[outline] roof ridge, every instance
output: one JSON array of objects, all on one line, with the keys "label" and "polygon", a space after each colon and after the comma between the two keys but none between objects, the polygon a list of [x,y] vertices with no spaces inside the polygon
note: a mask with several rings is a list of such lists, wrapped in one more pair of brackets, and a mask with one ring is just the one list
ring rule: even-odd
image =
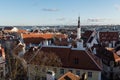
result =
[{"label": "roof ridge", "polygon": [[99,64],[94,60],[90,54],[92,53],[89,53],[86,49],[85,51],[87,54],[96,65],[101,71],[103,69],[99,66],[101,65],[97,65]]}]

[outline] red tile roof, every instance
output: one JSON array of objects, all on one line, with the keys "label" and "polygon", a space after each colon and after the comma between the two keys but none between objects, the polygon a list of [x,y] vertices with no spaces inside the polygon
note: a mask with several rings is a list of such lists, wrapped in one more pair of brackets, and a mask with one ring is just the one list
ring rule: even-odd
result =
[{"label": "red tile roof", "polygon": [[59,55],[59,59],[60,57],[62,61],[62,64],[64,64],[64,67],[68,67],[68,60],[69,62],[67,55],[68,57],[71,50],[70,48],[65,48],[51,47],[42,47],[42,49],[40,49],[44,52],[49,52],[47,53],[51,52],[55,53],[58,57]]},{"label": "red tile roof", "polygon": [[67,46],[69,44],[67,40],[67,38],[63,38],[63,40],[62,38],[60,42],[60,40],[55,40],[54,44],[60,46]]},{"label": "red tile roof", "polygon": [[93,32],[94,31],[89,30],[87,31],[85,31],[84,35],[83,33],[83,37],[87,38],[88,39],[91,35]]},{"label": "red tile roof", "polygon": [[97,52],[97,56],[101,58],[101,59],[106,61],[107,63],[104,64],[109,65],[109,62],[112,61],[116,62],[120,61],[120,58],[117,54],[113,48],[110,48],[98,47]]},{"label": "red tile roof", "polygon": [[67,36],[63,34],[59,34],[49,33],[24,33],[23,35],[23,39],[26,44],[33,43],[34,44],[38,44],[42,41],[48,39],[46,40],[51,39],[54,37],[61,38],[66,38]]},{"label": "red tile roof", "polygon": [[54,34],[54,37],[59,38],[64,38],[62,39],[69,37],[67,35],[63,34]]},{"label": "red tile roof", "polygon": [[120,61],[120,57],[115,53],[113,53],[113,55],[115,62],[116,62]]},{"label": "red tile roof", "polygon": [[33,44],[38,44],[44,40],[47,39],[51,39],[53,36],[53,34],[49,34],[48,32],[48,34],[36,33],[27,33],[25,34],[24,32],[23,37],[23,39],[26,44],[32,43]]},{"label": "red tile roof", "polygon": [[67,75],[68,78],[70,78],[70,80],[81,80],[80,77],[70,72],[68,72],[66,73],[57,80],[67,80],[65,79]]},{"label": "red tile roof", "polygon": [[19,28],[18,33],[27,33],[28,31],[21,29],[20,30]]},{"label": "red tile roof", "polygon": [[109,55],[110,54],[112,59],[110,60],[114,60],[116,62],[120,61],[120,58],[117,54],[117,52],[116,54],[114,48],[105,48],[109,51],[110,51]]},{"label": "red tile roof", "polygon": [[31,33],[27,34],[23,34],[23,38],[40,38],[49,39],[53,37],[53,34],[48,33],[44,34],[40,33]]},{"label": "red tile roof", "polygon": [[[69,64],[71,67],[75,67],[76,68],[86,69],[87,70],[88,69],[88,70],[100,70],[101,69],[101,63],[98,64],[97,60],[98,61],[98,58],[97,57],[95,58],[95,55],[92,55],[91,53],[88,52],[83,50],[83,51],[82,50],[72,50],[70,55],[70,64]],[[74,64],[73,61],[75,58],[79,58],[79,64],[77,65]],[[95,60],[96,59],[96,60]]]},{"label": "red tile roof", "polygon": [[118,41],[119,37],[119,33],[117,32],[99,32],[99,38],[100,42],[111,41]]},{"label": "red tile roof", "polygon": [[94,31],[88,30],[89,31],[85,31],[85,34],[84,32],[82,36],[84,40],[84,43],[89,42],[90,44],[93,38],[92,36],[91,38],[91,36],[93,32]]},{"label": "red tile roof", "polygon": [[[71,68],[81,69],[90,70],[94,70],[101,71],[101,69],[102,69],[100,65],[102,65],[96,61],[100,60],[97,58],[95,58],[95,55],[90,55],[93,54],[83,50],[74,50],[70,48],[66,47],[68,48],[58,47],[42,47],[41,51],[45,52],[49,52],[47,53],[51,52],[55,53],[61,60],[62,64],[62,67]],[[77,64],[74,63],[74,61],[77,57],[79,63]],[[27,54],[29,54],[28,52]]]}]

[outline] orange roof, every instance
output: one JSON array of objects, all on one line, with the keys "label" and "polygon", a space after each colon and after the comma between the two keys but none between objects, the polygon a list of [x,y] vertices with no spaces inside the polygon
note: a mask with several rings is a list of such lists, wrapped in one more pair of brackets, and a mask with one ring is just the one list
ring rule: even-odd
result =
[{"label": "orange roof", "polygon": [[26,33],[28,31],[21,29],[20,30],[19,28],[18,33]]},{"label": "orange roof", "polygon": [[64,34],[55,34],[53,35],[57,38],[67,38],[68,36]]},{"label": "orange roof", "polygon": [[102,54],[98,53],[97,56],[98,56],[102,59],[104,59],[109,62],[109,61],[113,61],[116,62],[120,61],[120,58],[115,51],[115,49],[113,48],[109,48],[105,47],[107,48],[101,48],[102,51],[106,53],[100,53]]},{"label": "orange roof", "polygon": [[70,78],[70,80],[80,80],[80,77],[70,72],[68,72],[66,73],[57,80],[68,80],[65,78]]},{"label": "orange roof", "polygon": [[106,49],[111,52],[113,53],[111,53],[113,58],[116,62],[119,61],[120,61],[120,57],[117,55],[118,54],[113,52],[115,51],[114,48],[109,48],[107,47]]},{"label": "orange roof", "polygon": [[23,39],[26,44],[32,43],[33,44],[38,44],[42,41],[46,39],[51,39],[53,36],[53,34],[48,34],[34,33],[26,33],[28,34],[23,34]]},{"label": "orange roof", "polygon": [[25,43],[33,43],[37,44],[44,40],[48,39],[52,39],[55,35],[57,38],[66,38],[67,36],[63,34],[59,34],[51,33],[23,33],[23,38]]},{"label": "orange roof", "polygon": [[30,33],[26,34],[23,34],[23,38],[40,38],[49,39],[53,37],[53,34],[47,33],[44,34],[40,33]]},{"label": "orange roof", "polygon": [[116,62],[120,61],[120,57],[115,53],[113,53],[113,56]]}]

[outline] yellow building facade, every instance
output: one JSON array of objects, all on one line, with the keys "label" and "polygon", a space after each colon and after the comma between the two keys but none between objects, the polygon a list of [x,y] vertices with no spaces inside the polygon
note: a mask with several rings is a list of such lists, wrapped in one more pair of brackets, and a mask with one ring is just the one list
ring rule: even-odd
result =
[{"label": "yellow building facade", "polygon": [[29,80],[44,80],[46,77],[46,72],[49,70],[51,70],[55,72],[55,78],[57,79],[61,77],[63,75],[69,71],[73,73],[74,74],[79,75],[77,76],[82,76],[83,73],[86,73],[87,75],[88,80],[101,80],[101,71],[88,70],[78,69],[70,68],[56,67],[44,66],[30,65],[28,67],[28,72]]}]

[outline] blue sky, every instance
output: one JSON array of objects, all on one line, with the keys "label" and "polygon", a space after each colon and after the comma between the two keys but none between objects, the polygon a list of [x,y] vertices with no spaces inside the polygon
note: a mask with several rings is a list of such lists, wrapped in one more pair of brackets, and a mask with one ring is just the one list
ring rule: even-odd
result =
[{"label": "blue sky", "polygon": [[81,24],[83,25],[87,25],[91,24],[93,25],[98,24],[102,25],[103,24],[120,24],[120,0],[0,0],[0,25],[37,25],[76,25],[77,23],[77,17],[80,16],[81,18]]}]

